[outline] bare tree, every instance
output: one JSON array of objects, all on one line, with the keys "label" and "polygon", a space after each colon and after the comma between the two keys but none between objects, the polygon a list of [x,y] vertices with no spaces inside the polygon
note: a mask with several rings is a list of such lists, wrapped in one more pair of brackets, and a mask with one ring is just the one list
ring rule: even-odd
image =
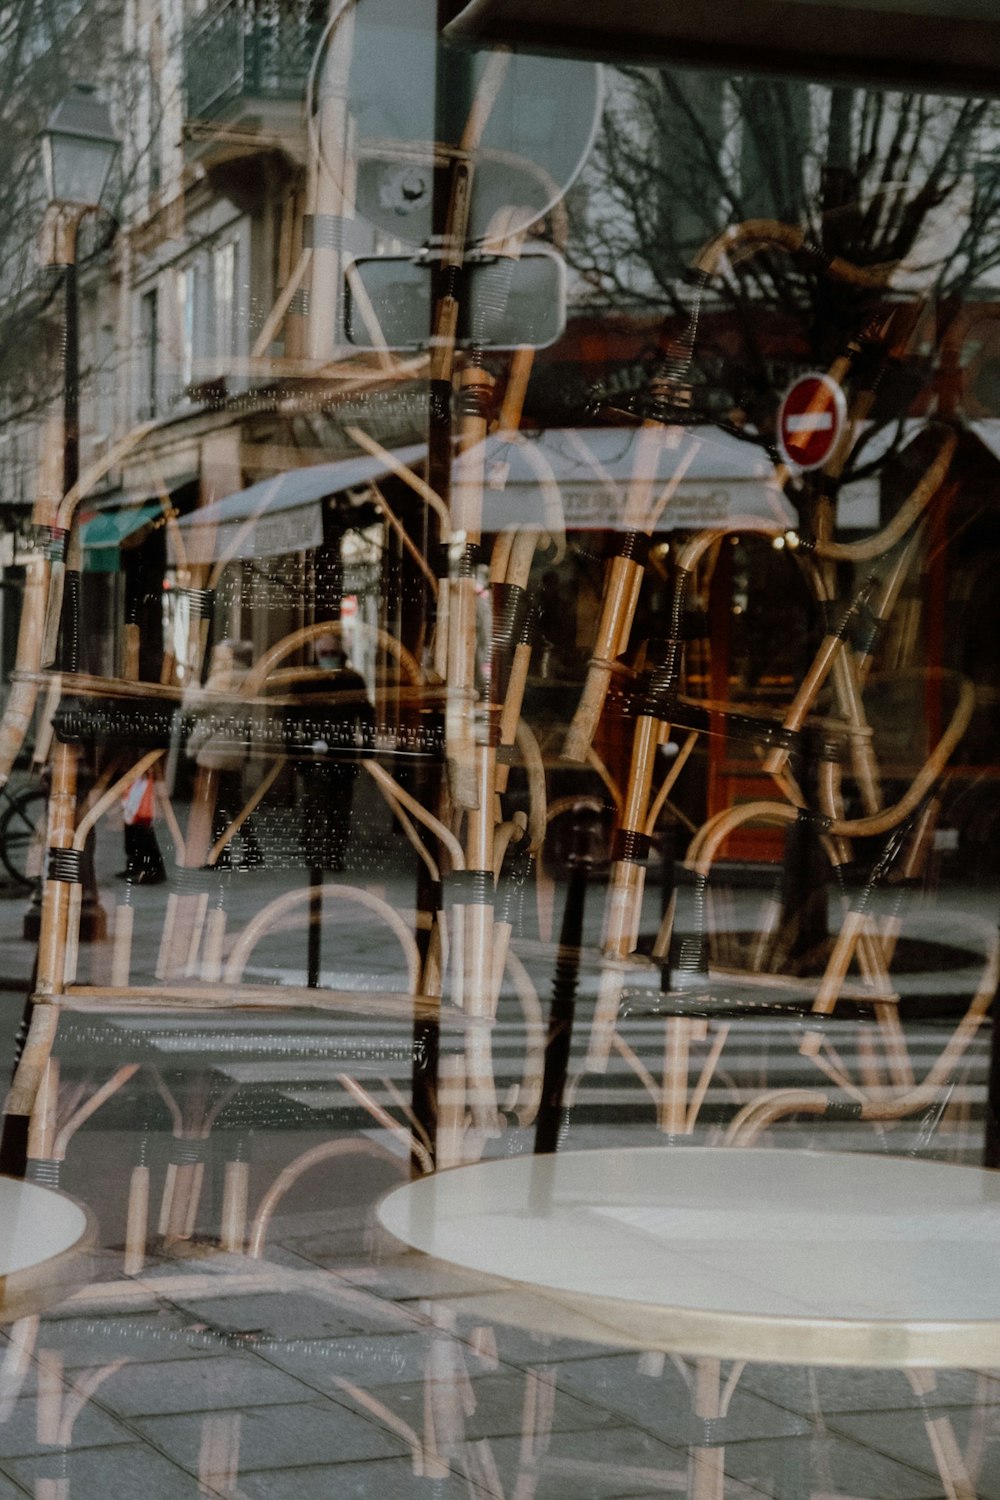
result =
[{"label": "bare tree", "polygon": [[[734,412],[743,429],[766,440],[773,435],[776,359],[827,366],[845,344],[896,311],[890,344],[897,353],[919,315],[934,314],[938,341],[949,318],[1000,267],[1000,172],[992,164],[1000,117],[995,102],[661,70],[623,68],[614,73],[602,131],[583,188],[576,194],[571,258],[588,302],[687,320],[698,295],[684,275],[700,247],[727,226],[759,218],[780,221],[802,231],[798,254],[767,247],[725,260],[708,288],[695,354],[696,403],[717,413]],[[903,367],[898,360],[886,378],[881,415],[898,412],[932,371],[908,361],[904,391],[898,388]],[[863,268],[886,267],[886,277],[861,287],[829,279],[824,268],[833,256]]]},{"label": "bare tree", "polygon": [[[125,120],[129,117],[131,74],[122,51],[122,0],[1,0],[0,17],[0,205],[0,425],[10,428],[29,419],[50,399],[58,383],[61,330],[58,275],[39,267],[37,247],[46,202],[37,138],[53,108],[76,81],[89,80],[104,86]],[[106,257],[117,232],[118,218],[113,198],[110,207],[86,219],[79,247],[81,269],[96,258]],[[113,185],[119,201],[128,186],[120,171]]]}]

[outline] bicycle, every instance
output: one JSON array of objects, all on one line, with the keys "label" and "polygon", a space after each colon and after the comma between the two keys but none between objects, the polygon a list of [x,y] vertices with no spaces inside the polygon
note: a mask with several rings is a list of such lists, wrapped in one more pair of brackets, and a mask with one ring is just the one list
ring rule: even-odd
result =
[{"label": "bicycle", "polygon": [[27,890],[32,888],[41,874],[46,837],[47,794],[39,783],[30,782],[13,793],[5,784],[0,790],[0,862],[15,886]]}]

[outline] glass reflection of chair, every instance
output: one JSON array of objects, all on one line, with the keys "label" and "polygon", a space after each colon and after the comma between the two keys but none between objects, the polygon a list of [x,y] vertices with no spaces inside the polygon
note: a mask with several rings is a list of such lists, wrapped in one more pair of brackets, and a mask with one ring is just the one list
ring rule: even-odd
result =
[{"label": "glass reflection of chair", "polygon": [[[135,983],[131,973],[133,921],[132,890],[127,886],[117,908],[110,984],[77,982],[80,884],[58,876],[75,875],[86,838],[130,784],[165,758],[164,734],[176,734],[176,695],[163,695],[165,712],[137,716],[139,733],[161,737],[160,747],[147,750],[123,772],[121,751],[113,752],[88,806],[77,815],[71,793],[76,754],[76,731],[87,731],[87,705],[74,702],[55,755],[63,775],[56,777],[53,800],[60,820],[53,842],[66,869],[51,867],[45,897],[39,991],[8,1110],[29,1117],[27,1148],[35,1173],[54,1178],[73,1132],[127,1083],[139,1065],[127,1064],[102,1083],[76,1084],[60,1096],[58,1056],[53,1053],[59,1009],[64,1003],[106,1012],[159,1005],[202,1008],[306,1005],[332,1008],[348,1015],[389,1016],[412,1027],[414,1014],[436,1021],[439,1002],[420,999],[423,963],[414,934],[414,918],[408,924],[393,905],[365,889],[338,885],[282,893],[262,909],[237,941],[227,932],[224,884],[215,868],[218,857],[285,764],[286,743],[282,734],[255,793],[213,844],[211,833],[218,773],[199,767],[187,836],[183,836],[161,782],[160,793],[178,852],[181,881],[168,898],[157,981]],[[247,982],[243,969],[256,944],[267,935],[298,925],[318,938],[322,919],[347,903],[386,928],[401,957],[401,982],[389,973],[386,992],[328,995],[317,972],[290,994]],[[178,1164],[161,1216],[161,1230],[172,1241],[189,1234],[196,1212],[201,1165],[192,1145],[192,1161]],[[251,697],[277,663],[309,641],[325,625],[293,635],[268,654],[249,689]],[[175,1117],[175,1134],[193,1142],[204,1139],[212,1117],[189,1119],[161,1082],[161,1089]],[[234,720],[245,723],[246,692],[221,697],[217,707],[222,731],[232,733]],[[280,683],[284,698],[262,701],[258,710],[280,725],[283,703],[293,703],[297,669],[285,670]],[[140,1176],[130,1214],[129,1240],[134,1249],[146,1210]],[[91,683],[98,721],[118,683]],[[406,651],[390,642],[418,691],[423,679]],[[428,946],[431,970],[440,969],[440,950],[433,937]],[[340,749],[355,758],[368,754],[372,746],[353,743]],[[392,790],[393,779],[379,767],[383,783]],[[426,1148],[413,1138],[414,1152],[426,1156]],[[231,1203],[223,1216],[232,1221]],[[236,1178],[240,1163],[230,1164]]]},{"label": "glass reflection of chair", "polygon": [[[240,1298],[274,1294],[315,1299],[317,1326],[331,1316],[338,1323],[382,1329],[387,1309],[380,1298],[325,1271],[267,1259],[266,1235],[273,1215],[285,1195],[304,1174],[326,1161],[352,1156],[378,1160],[398,1180],[408,1176],[407,1162],[375,1142],[361,1138],[327,1143],[296,1160],[270,1187],[256,1216],[247,1254],[218,1259],[202,1273],[190,1265],[182,1276],[175,1267],[147,1266],[140,1279],[108,1280],[86,1290],[52,1322],[26,1317],[10,1328],[0,1363],[0,1424],[11,1416],[18,1398],[34,1390],[39,1451],[53,1460],[62,1500],[78,1499],[65,1462],[73,1445],[74,1425],[92,1398],[110,1401],[128,1380],[131,1365],[148,1361],[152,1354],[209,1351],[282,1355],[286,1339],[261,1328],[243,1329],[240,1319]],[[358,1367],[354,1379],[332,1369],[333,1400],[356,1405],[382,1423],[409,1447],[413,1472],[422,1477],[445,1477],[450,1470],[435,1446],[433,1421],[419,1433],[358,1384],[362,1371],[391,1376],[399,1363],[382,1332],[332,1340],[335,1355]],[[443,1382],[438,1392],[439,1422],[446,1422],[451,1393],[469,1385],[463,1361],[490,1368],[490,1340],[462,1344],[444,1327],[415,1310],[408,1314],[401,1309],[394,1312],[394,1324],[425,1341],[427,1363],[436,1367]],[[239,1483],[242,1417],[238,1412],[207,1413],[200,1418],[197,1470],[201,1484],[226,1493]],[[68,1327],[75,1342],[82,1338],[94,1345],[94,1361],[81,1369],[78,1356],[67,1364],[60,1337]],[[233,1319],[218,1312],[219,1303],[233,1302]],[[211,1301],[215,1315],[207,1319],[199,1304]],[[114,1348],[115,1358],[100,1358],[101,1345]],[[324,1352],[323,1338],[315,1339],[315,1353]],[[39,1496],[51,1494],[42,1479]]]},{"label": "glass reflection of chair", "polygon": [[[968,726],[976,700],[971,685],[960,681],[950,721],[897,802],[887,807],[860,694],[871,677],[876,644],[916,560],[922,518],[943,488],[956,443],[947,432],[934,449],[925,473],[890,524],[863,542],[839,544],[829,538],[830,515],[821,511],[817,538],[806,543],[795,533],[757,523],[804,571],[820,610],[832,619],[836,563],[886,559],[884,581],[869,580],[828,627],[812,665],[779,721],[748,705],[685,696],[683,626],[686,595],[699,566],[740,523],[698,534],[680,546],[664,657],[640,694],[627,780],[616,800],[620,809],[603,944],[605,958],[589,1059],[591,1065],[605,1065],[625,985],[633,976],[643,900],[644,865],[657,817],[697,733],[734,733],[753,744],[779,796],[723,810],[696,832],[687,859],[701,887],[727,838],[750,821],[808,825],[824,840],[834,869],[850,863],[855,840],[881,838],[884,844],[857,908],[848,907],[823,975],[806,1004],[818,1017],[831,1014],[843,989],[851,959],[858,955],[866,991],[884,1031],[893,1080],[902,1087],[910,1083],[895,1009],[897,1001],[885,969],[896,944],[891,932],[880,936],[867,909],[875,876],[896,873],[892,865],[917,867],[933,829],[928,815],[911,831]],[[578,759],[593,738],[610,677],[609,662],[595,658],[566,744]],[[612,569],[606,582],[604,635],[614,636],[620,653],[627,644],[642,570],[626,589]],[[822,738],[819,807],[810,809],[790,770],[790,755],[806,748],[804,735]],[[758,935],[756,961],[743,989],[769,990],[772,1003],[792,1002],[795,985],[767,975],[763,954],[774,947],[774,916]],[[692,732],[654,797],[654,776],[660,742],[685,728]],[[845,814],[844,777],[851,778],[863,806],[860,817]],[[816,719],[816,701],[828,678],[837,715]],[[700,954],[687,975],[692,987],[710,991]],[[663,399],[683,375],[690,351],[679,350]],[[670,913],[654,948],[654,957],[667,958],[670,938]],[[823,1050],[814,1030],[802,1042],[803,1054],[816,1058]],[[693,1023],[678,1019],[674,1041],[683,1049]],[[672,1117],[674,1130],[691,1131],[685,1106]],[[739,975],[727,975],[722,986],[735,989]],[[656,1001],[661,1014],[670,1008],[669,995]],[[973,1001],[973,1015],[981,1020],[982,1003]]]},{"label": "glass reflection of chair", "polygon": [[[883,806],[884,791],[862,700],[879,641],[920,554],[925,518],[944,504],[958,439],[944,427],[930,443],[923,474],[887,525],[863,541],[834,541],[831,499],[817,493],[812,537],[781,523],[752,522],[805,576],[819,614],[827,620],[822,644],[779,719],[743,704],[684,695],[684,612],[691,583],[724,539],[751,523],[740,518],[682,541],[677,558],[662,661],[639,694],[629,769],[617,801],[619,813],[603,943],[604,965],[587,1064],[605,1068],[612,1045],[623,1046],[616,1025],[626,986],[641,985],[636,969],[646,858],[660,809],[691,746],[692,735],[653,797],[654,776],[660,742],[682,731],[737,734],[752,743],[779,796],[722,811],[695,834],[689,853],[704,919],[708,870],[727,837],[751,820],[809,824],[823,837],[834,869],[848,865],[856,839],[880,837],[885,843],[872,871],[920,862],[913,844],[933,833],[926,816],[907,847],[904,834],[929,797],[969,723],[975,700],[971,685],[960,682],[952,719],[894,807]],[[649,484],[650,467],[667,444],[698,450],[686,416],[701,295],[730,260],[768,249],[806,258],[812,253],[800,230],[762,220],[729,228],[704,248],[694,263],[700,289],[686,334],[675,339],[647,394],[631,478],[620,507],[626,534],[608,568],[596,638],[585,684],[566,741],[566,755],[579,762],[591,751],[614,672],[625,667],[651,537],[673,489],[656,494]],[[861,992],[874,1004],[892,1082],[903,1091],[913,1083],[898,1022],[897,1001],[886,972],[896,944],[893,931],[879,932],[869,911],[871,880],[858,903],[847,906],[825,970],[808,996],[783,976],[766,974],[765,954],[774,948],[773,918],[758,934],[753,972],[709,977],[700,951],[685,976],[709,1012],[722,1014],[764,990],[771,1005],[797,1004],[821,1017],[830,1015],[844,992],[850,962],[857,956],[862,974]],[[671,1132],[690,1134],[697,1112],[686,1100],[688,1045],[706,1026],[683,1015],[695,998],[680,995],[677,1017],[665,1021],[674,1051],[664,1089]],[[818,808],[810,809],[790,770],[792,756],[817,734],[823,739]],[[887,290],[893,267],[858,268],[836,259],[819,267],[824,275],[870,292]],[[842,384],[866,344],[890,339],[898,308],[883,329],[850,336],[827,378]],[[878,562],[883,576],[867,580],[838,612],[836,568]],[[981,1018],[994,963],[989,942],[984,977],[958,1034],[958,1053]],[[801,1051],[829,1073],[833,1069],[817,1024],[803,1039]],[[861,817],[845,814],[844,776],[851,778],[861,804]],[[837,717],[818,719],[816,705],[827,682]],[[652,954],[665,960],[670,950],[670,912]],[[719,1057],[714,1045],[693,1097],[697,1101]],[[863,416],[872,404],[864,388],[853,395],[855,414]],[[670,995],[649,998],[653,1008],[667,1017],[672,1003]],[[834,454],[827,467],[835,477],[846,455]],[[788,483],[789,468],[774,473],[778,491]],[[702,930],[686,948],[705,943]],[[837,1082],[851,1090],[841,1070]]]},{"label": "glass reflection of chair", "polygon": [[[546,819],[545,769],[531,728],[520,721],[531,636],[513,612],[483,707],[492,727],[485,741],[476,735],[475,539],[457,576],[438,581],[442,625],[434,644],[435,686],[403,646],[383,632],[379,641],[406,681],[398,694],[442,708],[455,825],[419,803],[374,755],[363,761],[436,887],[442,869],[422,830],[448,852],[457,899],[406,919],[390,902],[358,887],[337,884],[282,893],[234,937],[218,860],[279,776],[288,758],[287,734],[271,731],[307,670],[280,664],[331,626],[327,621],[293,633],[265,654],[237,693],[219,698],[220,728],[246,718],[267,766],[255,790],[221,834],[216,831],[218,773],[200,766],[186,834],[163,792],[161,806],[172,829],[181,877],[168,902],[156,983],[133,983],[131,906],[119,903],[110,985],[79,984],[80,867],[87,836],[135,780],[166,758],[181,693],[135,683],[77,682],[99,704],[112,697],[146,699],[154,744],[129,766],[111,760],[82,815],[76,805],[78,725],[64,718],[53,775],[50,876],[45,886],[37,1003],[8,1108],[29,1121],[28,1154],[38,1161],[56,1162],[75,1129],[135,1075],[129,1063],[87,1094],[59,1101],[56,1031],[61,1006],[79,1004],[98,1009],[156,1004],[195,1008],[321,1006],[339,1015],[369,1015],[436,1024],[443,1012],[461,1037],[461,1048],[441,1059],[436,1160],[444,1166],[477,1157],[503,1126],[490,1033],[505,970],[513,982],[531,1040],[518,1104],[519,1124],[530,1124],[539,1089],[538,996],[491,905],[508,846],[524,839],[540,854]],[[668,1056],[661,1085],[624,1051],[622,1003],[635,960],[642,910],[643,864],[662,809],[702,727],[698,713],[745,720],[741,705],[691,702],[679,694],[681,619],[687,580],[724,532],[698,534],[682,551],[666,659],[640,700],[627,783],[620,789],[606,776],[619,811],[598,997],[584,1067],[599,1071],[616,1045],[658,1103],[658,1126],[671,1135],[691,1135],[727,1036],[721,1020],[693,1091],[688,1076],[689,1045],[709,1028],[650,985],[650,1005],[663,1021]],[[895,563],[877,597],[861,590],[824,644],[780,723],[750,723],[781,799],[719,814],[697,833],[688,854],[701,897],[726,836],[751,817],[792,824],[804,816],[803,800],[789,770],[789,747],[809,724],[823,682],[830,677],[839,715],[836,752],[825,764],[820,818],[834,868],[846,866],[858,836],[894,837],[932,789],[971,714],[969,689],[961,686],[950,725],[896,807],[884,810],[860,698],[878,631],[862,649],[846,651],[844,639],[866,610],[877,623],[889,617],[903,574]],[[849,907],[823,974],[802,998],[802,985],[756,968],[742,977],[692,969],[704,1009],[747,986],[764,992],[770,1004],[824,1016],[859,996],[874,1005],[885,1048],[885,1074],[870,1059],[859,1089],[832,1055],[819,1023],[806,1033],[802,1049],[864,1119],[883,1122],[936,1102],[985,1011],[996,982],[996,945],[988,941],[984,970],[964,1019],[921,1085],[915,1085],[902,1043],[889,974],[895,934],[879,926],[866,900]],[[401,987],[380,992],[327,991],[310,959],[306,985],[258,985],[245,975],[257,945],[289,930],[319,935],[324,919],[347,908],[365,909],[387,930],[405,975]],[[628,547],[613,560],[591,671],[571,733],[570,759],[586,761],[612,674],[626,650],[645,565],[636,561],[637,537],[654,529],[646,473],[638,472],[622,511]],[[469,369],[463,382],[466,407],[454,515],[446,518],[446,536],[480,538],[484,528],[485,372]],[[821,605],[832,603],[831,566],[886,553],[924,513],[943,483],[954,444],[946,436],[899,520],[859,551],[816,537],[811,575]],[[224,1243],[258,1248],[279,1193],[321,1159],[306,1154],[251,1216],[240,1162],[228,1164]],[[540,529],[495,542],[488,573],[522,612]],[[832,1114],[841,1102],[819,1088],[752,1103],[733,1125],[740,1141],[785,1114]],[[198,1163],[171,1177],[162,1225],[168,1240],[191,1236],[197,1210]],[[377,1122],[401,1138],[424,1169],[431,1165],[431,1144],[404,1109],[401,1123],[352,1078],[346,1088]],[[531,809],[521,822],[497,812],[515,748],[527,767]],[[655,758],[670,724],[688,735],[654,795]],[[186,1116],[172,1096],[176,1133],[192,1137],[211,1126],[215,1104]],[[458,1443],[461,1424],[452,1406],[437,1412],[437,1446]],[[841,762],[859,786],[864,815],[844,817]],[[130,1209],[130,1244],[137,1255],[143,1241],[140,1179]],[[201,664],[207,623],[196,615],[189,643],[189,665]],[[557,539],[562,529],[557,485],[539,470]],[[552,1379],[538,1375],[531,1400],[539,1411],[551,1410]],[[639,450],[663,445],[669,423],[649,420]],[[670,948],[666,923],[647,971],[655,977]],[[424,480],[404,469],[402,476],[433,506],[442,504]],[[726,1398],[708,1391],[700,1417],[716,1421]],[[861,960],[864,994],[846,980],[853,956]],[[476,1459],[486,1477],[490,1462],[481,1448]],[[574,1095],[562,1085],[558,1107]],[[441,1001],[450,974],[450,1007]]]},{"label": "glass reflection of chair", "polygon": [[[671,1016],[671,994],[651,996],[653,1012],[664,1016],[670,1057],[662,1090],[633,1056],[638,1072],[660,1104],[660,1127],[674,1134],[691,1134],[728,1028],[723,1020],[693,1094],[689,1096],[688,1053],[695,1032],[704,1033],[706,1016],[691,1020],[690,1009],[727,1014],[748,1001],[746,989],[768,992],[764,1001],[785,1015],[791,1005],[822,1018],[848,999],[873,1005],[885,1059],[861,1056],[861,1087],[848,1076],[817,1021],[807,1027],[801,1050],[842,1090],[852,1117],[878,1124],[946,1104],[950,1078],[989,1006],[997,978],[996,934],[983,923],[985,958],[965,1013],[948,1044],[921,1083],[916,1085],[898,1019],[897,998],[888,975],[899,933],[894,918],[879,923],[871,911],[873,888],[896,859],[910,876],[933,829],[931,818],[918,816],[970,719],[973,701],[970,686],[961,683],[950,724],[895,806],[884,808],[858,692],[869,672],[874,634],[856,656],[843,649],[845,631],[828,633],[811,673],[786,714],[782,729],[793,736],[803,728],[825,677],[831,673],[843,723],[838,729],[847,753],[828,756],[820,823],[834,868],[841,869],[851,858],[851,839],[881,836],[885,844],[855,903],[849,903],[823,973],[809,984],[756,971],[711,978],[707,971],[689,974],[688,1007]],[[656,820],[650,801],[653,759],[659,739],[659,720],[690,722],[690,707],[676,702],[679,630],[675,628],[672,659],[648,695],[662,694],[662,703],[651,701],[637,731],[629,782],[621,797],[616,867],[609,895],[604,970],[587,1063],[600,1067],[617,1041],[624,979],[634,961],[642,899],[641,867]],[[703,898],[712,862],[728,835],[743,822],[759,817],[790,825],[806,815],[799,790],[789,776],[787,742],[780,738],[764,764],[785,799],[725,812],[697,833],[688,856]],[[735,1140],[802,1103],[802,1113],[844,1113],[845,1103],[812,1089],[750,1105],[736,1127]],[[954,445],[947,440],[889,535],[858,546],[867,556],[893,545],[940,488]],[[844,760],[862,790],[863,816],[845,817],[838,762]],[[877,603],[876,618],[890,614],[911,550],[894,567]],[[697,538],[683,554],[682,578],[713,538]],[[661,934],[653,956],[664,960],[669,946],[669,921]],[[710,714],[741,713],[741,705],[708,704]],[[857,957],[862,981],[850,984],[847,970]],[[756,946],[767,948],[774,933],[763,927]],[[820,598],[829,600],[829,580],[819,576]],[[770,730],[763,721],[756,727],[767,750]],[[721,1410],[700,1412],[707,1422],[718,1420]],[[970,1494],[959,1465],[960,1492]]]}]

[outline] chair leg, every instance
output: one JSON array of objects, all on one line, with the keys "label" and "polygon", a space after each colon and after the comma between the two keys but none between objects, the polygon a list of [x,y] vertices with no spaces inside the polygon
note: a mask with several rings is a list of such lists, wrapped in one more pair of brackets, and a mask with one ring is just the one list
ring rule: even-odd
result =
[{"label": "chair leg", "polygon": [[32,1363],[38,1334],[40,1320],[38,1315],[20,1318],[8,1329],[7,1336],[8,1341],[0,1367],[0,1422],[7,1422],[14,1411],[14,1404],[21,1394]]},{"label": "chair leg", "polygon": [[242,1253],[246,1242],[249,1193],[249,1163],[237,1158],[226,1163],[224,1180],[220,1245],[225,1252]]},{"label": "chair leg", "polygon": [[123,1271],[126,1276],[138,1275],[143,1269],[147,1247],[150,1192],[150,1170],[144,1162],[134,1166],[131,1174],[128,1201]]},{"label": "chair leg", "polygon": [[233,1494],[239,1477],[239,1460],[242,1414],[237,1412],[208,1416],[203,1419],[199,1457],[199,1478],[206,1493],[220,1492],[225,1495]]},{"label": "chair leg", "polygon": [[968,1473],[950,1418],[945,1414],[934,1415],[932,1404],[937,1388],[936,1375],[932,1370],[920,1368],[907,1371],[907,1377],[921,1405],[928,1438],[945,1492],[949,1500],[976,1500],[976,1488]]},{"label": "chair leg", "polygon": [[29,1132],[53,1047],[59,1019],[58,1005],[34,1002],[29,1030],[5,1105],[2,1138],[0,1142],[0,1168],[8,1175],[23,1177],[26,1171],[29,1146]]},{"label": "chair leg", "polygon": [[44,1181],[48,1174],[46,1170],[51,1168],[50,1185],[58,1185],[58,1163],[55,1159],[59,1153],[56,1146],[58,1101],[60,1078],[59,1061],[50,1055],[44,1069],[32,1110],[28,1134],[28,1158],[36,1181]]},{"label": "chair leg", "polygon": [[[725,1482],[724,1463],[724,1448],[714,1444],[710,1446],[692,1446],[689,1452],[689,1500],[722,1500]],[[721,1379],[720,1360],[712,1358],[702,1358],[696,1361],[694,1376],[694,1415],[696,1423],[708,1424],[718,1419],[721,1413],[720,1383]]]}]

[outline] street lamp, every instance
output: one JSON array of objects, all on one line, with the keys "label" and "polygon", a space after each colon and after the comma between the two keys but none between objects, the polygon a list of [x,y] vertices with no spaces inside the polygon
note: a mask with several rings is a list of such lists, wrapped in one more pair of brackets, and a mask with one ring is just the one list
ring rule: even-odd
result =
[{"label": "street lamp", "polygon": [[119,142],[112,128],[109,109],[97,95],[93,85],[75,83],[71,92],[53,111],[40,138],[50,201],[83,212],[99,206],[112,164],[119,148]]},{"label": "street lamp", "polygon": [[[98,209],[119,144],[111,125],[110,111],[91,85],[77,83],[53,111],[39,137],[49,199],[41,236],[40,259],[44,266],[62,270],[64,336],[63,341],[62,440],[63,457],[62,491],[65,496],[76,484],[79,476],[79,349],[77,259],[78,230],[84,215]],[[79,670],[80,573],[71,554],[64,572],[61,637],[58,662],[60,669],[71,673]],[[97,896],[92,839],[88,839],[78,875],[84,886],[79,933],[80,940],[97,940],[105,936],[106,920]],[[78,747],[58,744],[53,762],[52,793],[75,798],[77,791]],[[23,937],[37,941],[42,927],[42,902],[38,892],[23,919]]]},{"label": "street lamp", "polygon": [[[98,208],[119,144],[111,125],[110,111],[91,85],[76,83],[67,97],[53,111],[40,138],[49,202],[43,234],[41,259],[44,265],[63,268],[65,338],[64,343],[64,433],[63,494],[76,483],[78,476],[78,303],[76,265],[77,233],[83,216]],[[77,665],[63,662],[72,671]]]}]

